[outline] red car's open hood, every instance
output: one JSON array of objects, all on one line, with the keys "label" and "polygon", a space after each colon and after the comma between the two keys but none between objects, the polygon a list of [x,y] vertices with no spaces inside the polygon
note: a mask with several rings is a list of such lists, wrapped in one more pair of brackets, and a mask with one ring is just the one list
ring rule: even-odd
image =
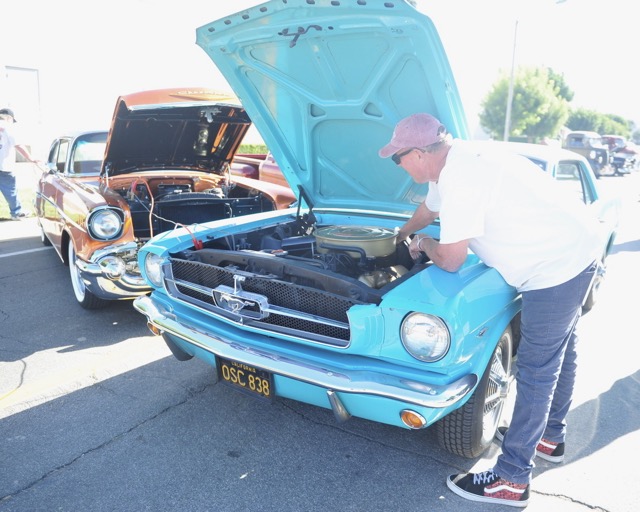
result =
[{"label": "red car's open hood", "polygon": [[122,96],[118,99],[112,120],[101,173],[111,176],[152,169],[193,169],[218,173],[222,172],[231,161],[252,122],[234,95],[201,88],[185,88],[148,91]]}]

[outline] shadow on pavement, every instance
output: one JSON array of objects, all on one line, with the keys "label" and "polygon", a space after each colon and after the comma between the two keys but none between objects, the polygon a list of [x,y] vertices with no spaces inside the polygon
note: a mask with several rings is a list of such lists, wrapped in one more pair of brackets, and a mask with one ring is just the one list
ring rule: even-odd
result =
[{"label": "shadow on pavement", "polygon": [[604,393],[572,410],[568,416],[568,422],[570,433],[571,448],[567,450],[565,457],[565,464],[574,462],[591,455],[624,436],[640,429],[640,370],[616,381],[611,388]]},{"label": "shadow on pavement", "polygon": [[624,242],[620,244],[614,244],[610,254],[617,254],[623,252],[636,252],[640,251],[640,240],[630,241]]}]

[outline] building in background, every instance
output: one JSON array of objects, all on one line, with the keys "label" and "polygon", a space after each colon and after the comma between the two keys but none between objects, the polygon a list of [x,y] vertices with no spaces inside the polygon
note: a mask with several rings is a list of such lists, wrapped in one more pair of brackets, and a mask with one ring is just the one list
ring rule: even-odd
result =
[{"label": "building in background", "polygon": [[[41,140],[42,116],[40,90],[40,69],[0,63],[0,108],[9,107],[15,112],[19,123],[25,145],[29,146],[30,151],[38,158],[44,158],[44,152],[47,148],[43,146],[46,142]],[[18,162],[22,161],[22,155],[17,155]]]}]

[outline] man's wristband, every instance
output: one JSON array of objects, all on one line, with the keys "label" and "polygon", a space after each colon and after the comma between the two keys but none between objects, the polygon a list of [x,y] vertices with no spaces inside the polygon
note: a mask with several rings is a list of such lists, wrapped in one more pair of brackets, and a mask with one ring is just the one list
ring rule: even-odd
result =
[{"label": "man's wristband", "polygon": [[422,248],[422,242],[426,237],[420,237],[417,244],[417,247],[420,251],[425,253],[426,255],[426,251]]}]

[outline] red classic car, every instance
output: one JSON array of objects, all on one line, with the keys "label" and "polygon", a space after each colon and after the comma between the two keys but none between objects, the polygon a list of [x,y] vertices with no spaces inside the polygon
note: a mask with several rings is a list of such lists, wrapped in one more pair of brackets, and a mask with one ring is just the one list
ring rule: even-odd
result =
[{"label": "red classic car", "polygon": [[608,146],[609,150],[612,155],[612,166],[614,167],[616,175],[622,175],[627,174],[636,169],[640,163],[640,153],[636,147],[625,138],[619,135],[603,135],[602,138],[604,144]]},{"label": "red classic car", "polygon": [[270,152],[262,154],[241,154],[236,156],[231,167],[231,172],[237,175],[249,177],[272,183],[280,184],[287,187],[289,186],[279,166]]},{"label": "red classic car", "polygon": [[69,266],[71,282],[77,300],[86,310],[102,307],[117,299],[131,299],[151,291],[139,273],[137,261],[137,249],[153,236],[176,227],[185,227],[188,232],[196,232],[202,222],[288,207],[296,199],[290,188],[230,174],[230,164],[251,123],[245,111],[234,96],[200,88],[147,91],[120,97],[117,102],[110,130],[77,133],[58,137],[52,143],[47,162],[48,172],[42,174],[37,186],[35,207],[43,244],[53,245],[62,261]]}]

